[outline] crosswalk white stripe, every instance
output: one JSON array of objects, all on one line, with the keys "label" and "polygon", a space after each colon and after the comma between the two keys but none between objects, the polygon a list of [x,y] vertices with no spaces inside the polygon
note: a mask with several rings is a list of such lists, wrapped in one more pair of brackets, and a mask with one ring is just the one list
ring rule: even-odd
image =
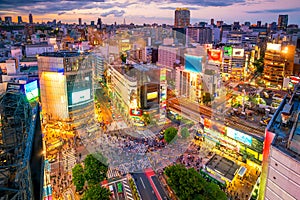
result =
[{"label": "crosswalk white stripe", "polygon": [[135,200],[131,197],[126,197],[130,200]]}]

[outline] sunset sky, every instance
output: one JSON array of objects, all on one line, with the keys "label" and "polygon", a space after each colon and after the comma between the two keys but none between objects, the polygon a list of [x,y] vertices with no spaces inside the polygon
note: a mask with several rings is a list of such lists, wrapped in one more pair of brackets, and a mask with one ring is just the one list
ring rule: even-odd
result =
[{"label": "sunset sky", "polygon": [[188,7],[191,11],[191,23],[203,21],[208,22],[213,17],[215,21],[220,20],[230,24],[235,21],[256,23],[257,20],[261,20],[262,24],[277,21],[279,14],[289,14],[289,24],[300,24],[300,0],[143,0],[98,0],[94,1],[86,0],[0,0],[0,15],[3,19],[6,16],[13,16],[13,21],[17,21],[17,16],[21,15],[24,21],[28,22],[28,15],[31,11],[33,15],[34,22],[51,21],[54,19],[69,23],[78,22],[78,18],[81,17],[83,22],[89,24],[92,20],[96,22],[98,17],[102,18],[103,23],[110,24],[115,22],[122,23],[125,17],[127,25],[132,22],[136,24],[149,23],[159,23],[174,24],[174,10],[178,7]]}]

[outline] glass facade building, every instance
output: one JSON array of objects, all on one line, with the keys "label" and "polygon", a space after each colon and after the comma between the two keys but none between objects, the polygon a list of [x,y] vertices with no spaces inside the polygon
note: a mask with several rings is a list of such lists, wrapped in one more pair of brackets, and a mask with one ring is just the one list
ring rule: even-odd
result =
[{"label": "glass facade building", "polygon": [[70,125],[73,130],[81,128],[93,122],[94,110],[93,73],[93,61],[88,54],[80,54],[76,52],[61,52],[57,53],[46,53],[42,54],[38,57],[38,61],[40,84],[40,91],[42,107],[43,119],[50,122],[57,121],[65,122]]}]

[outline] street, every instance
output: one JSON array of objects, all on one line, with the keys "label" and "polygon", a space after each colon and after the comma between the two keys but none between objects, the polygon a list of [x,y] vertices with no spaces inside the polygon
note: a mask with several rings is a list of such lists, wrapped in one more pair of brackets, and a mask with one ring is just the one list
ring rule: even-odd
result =
[{"label": "street", "polygon": [[133,173],[131,174],[134,179],[135,182],[137,186],[137,188],[141,196],[142,200],[157,200],[157,197],[156,197],[153,189],[145,174],[143,173]]}]

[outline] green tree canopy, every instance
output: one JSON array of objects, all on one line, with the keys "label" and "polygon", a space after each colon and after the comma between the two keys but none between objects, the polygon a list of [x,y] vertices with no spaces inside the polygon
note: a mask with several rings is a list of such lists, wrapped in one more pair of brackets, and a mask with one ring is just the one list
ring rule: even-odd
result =
[{"label": "green tree canopy", "polygon": [[106,188],[102,187],[98,184],[92,186],[87,190],[85,192],[83,198],[83,200],[109,200],[110,198],[111,192]]},{"label": "green tree canopy", "polygon": [[183,139],[184,137],[184,139],[189,137],[190,134],[188,129],[185,127],[181,129],[181,135]]},{"label": "green tree canopy", "polygon": [[262,73],[264,70],[264,61],[262,56],[261,58],[256,60],[253,62],[253,66],[255,67],[255,73]]},{"label": "green tree canopy", "polygon": [[166,168],[165,173],[168,177],[167,182],[175,192],[177,196],[178,196],[180,200],[217,200],[215,199],[222,200],[226,200],[227,198],[225,193],[214,183],[206,182],[204,178],[193,168],[187,169],[182,165],[174,165]]},{"label": "green tree canopy", "polygon": [[104,180],[106,178],[106,174],[108,169],[107,164],[107,160],[100,154],[90,154],[85,158],[84,163],[84,175],[89,184],[97,184]]},{"label": "green tree canopy", "polygon": [[79,191],[83,190],[84,184],[85,183],[84,170],[81,164],[77,164],[73,167],[72,172],[72,181],[75,186],[77,191]]},{"label": "green tree canopy", "polygon": [[170,143],[177,135],[178,130],[177,129],[173,127],[170,127],[165,130],[164,138],[167,143]]}]

